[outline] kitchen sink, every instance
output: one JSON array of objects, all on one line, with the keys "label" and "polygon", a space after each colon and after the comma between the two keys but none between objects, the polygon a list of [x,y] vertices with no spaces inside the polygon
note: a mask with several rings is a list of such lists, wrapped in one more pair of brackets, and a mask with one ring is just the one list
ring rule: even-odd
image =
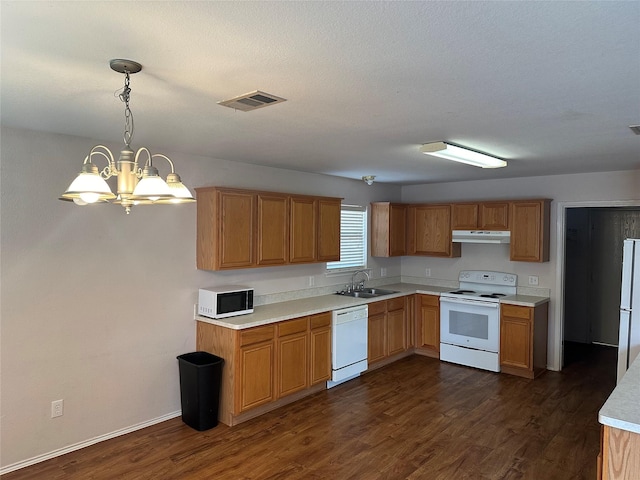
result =
[{"label": "kitchen sink", "polygon": [[398,293],[398,291],[389,290],[378,288],[366,288],[362,290],[362,292],[370,294],[377,296],[393,294]]},{"label": "kitchen sink", "polygon": [[375,288],[364,288],[366,289],[349,292],[336,292],[336,294],[340,295],[353,297],[358,298],[374,298],[382,296],[391,294],[398,293],[397,291]]}]

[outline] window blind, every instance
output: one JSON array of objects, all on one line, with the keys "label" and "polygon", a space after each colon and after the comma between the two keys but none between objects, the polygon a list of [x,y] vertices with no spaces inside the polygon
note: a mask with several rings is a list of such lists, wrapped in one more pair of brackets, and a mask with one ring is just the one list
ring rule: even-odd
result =
[{"label": "window blind", "polygon": [[367,260],[367,222],[366,207],[350,205],[342,205],[341,210],[340,254],[340,261],[332,262],[327,262],[327,269],[333,271],[344,269],[352,270],[362,268],[366,268]]}]

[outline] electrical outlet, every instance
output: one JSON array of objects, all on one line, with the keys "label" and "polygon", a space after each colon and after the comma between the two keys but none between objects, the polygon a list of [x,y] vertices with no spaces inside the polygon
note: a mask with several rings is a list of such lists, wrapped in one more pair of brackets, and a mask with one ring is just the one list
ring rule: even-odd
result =
[{"label": "electrical outlet", "polygon": [[63,407],[64,407],[62,398],[61,400],[52,401],[51,404],[51,418],[59,417],[63,415]]},{"label": "electrical outlet", "polygon": [[431,277],[431,270],[430,268],[426,268],[425,271],[425,276],[427,277]]},{"label": "electrical outlet", "polygon": [[308,285],[309,287],[313,287],[315,284],[315,277],[313,276],[309,276],[308,279]]},{"label": "electrical outlet", "polygon": [[387,268],[383,267],[381,269],[381,277],[386,277],[387,275]]},{"label": "electrical outlet", "polygon": [[528,280],[529,285],[536,286],[540,283],[539,282],[538,276],[529,275]]}]

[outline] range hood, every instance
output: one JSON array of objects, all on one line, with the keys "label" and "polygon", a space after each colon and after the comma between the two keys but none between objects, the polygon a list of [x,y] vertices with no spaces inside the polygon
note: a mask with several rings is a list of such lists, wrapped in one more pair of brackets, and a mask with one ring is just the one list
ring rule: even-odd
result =
[{"label": "range hood", "polygon": [[510,243],[510,232],[508,231],[469,230],[452,230],[452,241],[456,243],[478,243],[501,244],[506,244]]}]

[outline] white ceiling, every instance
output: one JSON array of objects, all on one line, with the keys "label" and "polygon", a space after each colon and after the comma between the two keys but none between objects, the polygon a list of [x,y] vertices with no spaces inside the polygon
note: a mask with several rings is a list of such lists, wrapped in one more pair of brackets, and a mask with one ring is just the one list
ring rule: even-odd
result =
[{"label": "white ceiling", "polygon": [[[131,104],[136,126],[133,148],[149,144],[157,149],[359,179],[363,175],[377,175],[377,181],[404,184],[632,169],[640,167],[640,139],[627,126],[640,123],[640,1],[561,1],[289,2],[115,2],[1,1],[1,124],[88,137],[119,150],[122,140],[124,106],[114,93],[123,87],[124,77],[108,68],[110,58],[124,58],[141,62],[143,71],[131,77]],[[421,143],[446,140],[505,158],[509,165],[502,169],[481,169],[423,155],[418,150]],[[217,105],[219,101],[259,89],[288,99],[285,103],[242,113]]]}]

